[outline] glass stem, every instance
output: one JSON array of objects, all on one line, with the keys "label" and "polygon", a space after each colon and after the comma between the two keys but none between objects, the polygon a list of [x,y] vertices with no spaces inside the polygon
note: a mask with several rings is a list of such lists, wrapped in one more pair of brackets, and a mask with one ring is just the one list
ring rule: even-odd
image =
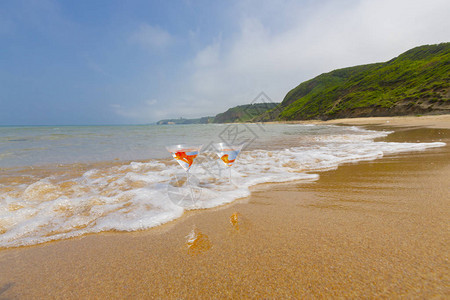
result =
[{"label": "glass stem", "polygon": [[186,182],[189,188],[191,197],[192,204],[194,204],[194,197],[193,190],[190,183],[189,170],[187,172],[187,178]]}]

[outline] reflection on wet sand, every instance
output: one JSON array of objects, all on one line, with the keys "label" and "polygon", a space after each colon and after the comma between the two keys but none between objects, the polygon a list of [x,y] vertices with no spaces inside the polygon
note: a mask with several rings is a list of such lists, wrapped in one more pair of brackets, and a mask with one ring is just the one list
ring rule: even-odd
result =
[{"label": "reflection on wet sand", "polygon": [[197,255],[205,252],[209,250],[212,246],[212,244],[208,236],[200,231],[199,229],[194,226],[194,227],[191,231],[186,237],[187,238],[186,245],[187,249],[188,247],[188,254],[193,255]]}]

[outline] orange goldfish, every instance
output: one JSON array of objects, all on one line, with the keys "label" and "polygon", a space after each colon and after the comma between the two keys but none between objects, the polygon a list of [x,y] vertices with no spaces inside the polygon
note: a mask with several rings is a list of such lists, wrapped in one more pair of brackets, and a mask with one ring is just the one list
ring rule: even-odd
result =
[{"label": "orange goldfish", "polygon": [[221,158],[226,164],[230,164],[230,166],[233,162],[234,164],[235,159],[231,160],[228,159],[229,155],[227,154],[223,155]]},{"label": "orange goldfish", "polygon": [[187,155],[186,152],[176,152],[175,155],[175,159],[180,160],[188,164],[190,168],[191,164],[192,166],[193,160],[198,156],[196,155]]}]

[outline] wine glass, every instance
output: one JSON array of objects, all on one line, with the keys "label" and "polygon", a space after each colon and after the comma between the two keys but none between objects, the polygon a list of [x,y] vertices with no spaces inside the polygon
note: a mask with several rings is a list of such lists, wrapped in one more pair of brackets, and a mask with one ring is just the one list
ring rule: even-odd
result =
[{"label": "wine glass", "polygon": [[177,145],[166,146],[166,149],[171,153],[173,157],[181,166],[185,170],[186,174],[186,185],[189,187],[191,196],[193,202],[194,200],[194,195],[191,186],[189,174],[189,171],[195,159],[198,155],[203,145],[197,145],[179,144]]},{"label": "wine glass", "polygon": [[244,145],[244,143],[236,145],[229,145],[225,143],[215,143],[214,146],[216,153],[224,164],[229,168],[229,181],[231,184],[231,166],[232,166]]}]

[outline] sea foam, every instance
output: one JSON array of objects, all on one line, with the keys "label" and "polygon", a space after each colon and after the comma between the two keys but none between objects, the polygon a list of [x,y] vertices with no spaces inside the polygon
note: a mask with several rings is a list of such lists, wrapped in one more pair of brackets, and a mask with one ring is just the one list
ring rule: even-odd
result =
[{"label": "sea foam", "polygon": [[[230,171],[213,153],[201,153],[190,170],[191,182],[195,188],[195,195],[188,189],[172,184],[174,180],[179,183],[186,175],[176,163],[168,159],[153,159],[143,162],[133,162],[100,169],[92,169],[79,176],[52,176],[37,180],[29,184],[0,184],[0,247],[13,247],[37,244],[50,241],[105,231],[136,231],[158,226],[180,217],[185,210],[216,207],[250,195],[250,187],[264,183],[317,180],[320,176],[314,172],[333,169],[344,163],[378,159],[385,155],[409,151],[419,151],[446,145],[440,142],[428,143],[400,143],[375,141],[376,138],[387,136],[391,132],[366,130],[355,127],[328,127],[333,130],[303,125],[304,135],[297,135],[289,147],[277,149],[263,147],[243,150]],[[190,201],[179,202],[180,197],[186,197]]]}]

